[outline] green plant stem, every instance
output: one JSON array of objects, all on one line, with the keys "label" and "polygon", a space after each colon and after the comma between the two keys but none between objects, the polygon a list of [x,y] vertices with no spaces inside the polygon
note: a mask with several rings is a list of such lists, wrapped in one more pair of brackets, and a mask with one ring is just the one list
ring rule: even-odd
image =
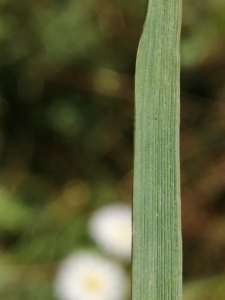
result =
[{"label": "green plant stem", "polygon": [[181,13],[181,0],[149,0],[146,19],[137,54],[135,89],[135,147],[134,170],[133,203],[133,240],[132,275],[132,300],[180,300],[182,296],[182,278],[181,273],[182,253],[180,210],[179,134],[180,55],[179,54]]}]

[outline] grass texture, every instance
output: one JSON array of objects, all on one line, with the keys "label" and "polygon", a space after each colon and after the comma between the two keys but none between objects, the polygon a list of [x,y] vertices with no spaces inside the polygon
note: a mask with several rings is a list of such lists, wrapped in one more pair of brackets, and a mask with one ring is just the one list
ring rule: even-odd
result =
[{"label": "grass texture", "polygon": [[132,270],[132,300],[180,300],[182,296],[182,253],[180,210],[179,132],[180,68],[180,56],[179,52],[181,15],[181,0],[149,0],[146,18],[137,54],[135,89],[135,147],[133,201],[133,247]]}]

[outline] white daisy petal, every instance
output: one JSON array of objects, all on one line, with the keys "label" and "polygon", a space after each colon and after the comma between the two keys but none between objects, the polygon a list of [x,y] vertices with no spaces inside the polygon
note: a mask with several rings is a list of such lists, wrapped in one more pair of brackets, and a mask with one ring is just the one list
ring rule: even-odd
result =
[{"label": "white daisy petal", "polygon": [[89,224],[89,232],[91,236],[104,250],[117,256],[118,257],[128,260],[131,258],[131,250],[132,228],[132,223],[131,210],[130,206],[123,204],[114,204],[101,208],[94,213],[91,218]]},{"label": "white daisy petal", "polygon": [[125,273],[121,266],[96,254],[85,252],[81,252],[71,256],[61,264],[55,282],[55,289],[58,299],[63,300],[122,300],[126,299],[128,288],[128,281]]}]

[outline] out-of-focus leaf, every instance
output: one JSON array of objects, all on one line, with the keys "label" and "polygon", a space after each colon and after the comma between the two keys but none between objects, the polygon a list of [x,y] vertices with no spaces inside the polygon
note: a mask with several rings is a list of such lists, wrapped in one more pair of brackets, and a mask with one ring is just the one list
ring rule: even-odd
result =
[{"label": "out-of-focus leaf", "polygon": [[0,230],[16,230],[16,231],[21,229],[28,225],[31,221],[32,219],[33,213],[31,209],[20,201],[20,199],[14,196],[7,192],[4,188],[0,187]]},{"label": "out-of-focus leaf", "polygon": [[98,33],[96,25],[91,18],[89,11],[93,9],[94,1],[86,1],[84,6],[84,1],[78,0],[80,1],[68,1],[68,5],[64,6],[59,9],[46,10],[44,14],[36,14],[40,24],[39,30],[43,42],[44,52],[47,60],[51,63],[65,63],[75,57],[80,57],[84,58],[85,55],[89,55],[98,39]]},{"label": "out-of-focus leaf", "polygon": [[81,112],[78,110],[72,101],[72,99],[68,99],[64,98],[54,102],[49,108],[46,113],[47,121],[53,129],[61,133],[66,136],[70,137],[75,135],[78,134],[81,129],[83,124],[83,120]]},{"label": "out-of-focus leaf", "polygon": [[57,226],[56,224],[52,229],[51,225],[41,227],[24,238],[21,242],[19,247],[15,250],[19,260],[24,260],[28,263],[33,263],[53,261],[60,259],[76,249],[76,247],[84,246],[91,243],[91,242],[86,231],[87,222],[86,218],[82,214],[67,218],[67,219],[62,222]]},{"label": "out-of-focus leaf", "polygon": [[13,21],[13,19],[6,16],[1,15],[0,22],[0,41],[3,42],[5,40],[10,38],[13,33],[14,26]]},{"label": "out-of-focus leaf", "polygon": [[184,284],[183,300],[224,300],[225,298],[225,287],[224,283],[225,281],[225,277],[223,276],[217,276],[219,277],[214,277],[206,279],[199,280],[195,282],[189,283],[185,285]]}]

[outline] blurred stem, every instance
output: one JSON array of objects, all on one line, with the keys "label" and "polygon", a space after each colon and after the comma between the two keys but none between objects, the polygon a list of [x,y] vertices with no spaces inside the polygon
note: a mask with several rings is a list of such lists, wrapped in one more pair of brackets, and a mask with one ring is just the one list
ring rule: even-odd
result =
[{"label": "blurred stem", "polygon": [[133,204],[133,235],[132,300],[180,300],[182,296],[182,281],[181,270],[182,256],[180,210],[180,183],[179,160],[179,77],[180,66],[179,59],[180,30],[181,16],[181,0],[149,0],[145,24],[140,42],[137,56],[135,90],[135,148],[134,171]]}]

